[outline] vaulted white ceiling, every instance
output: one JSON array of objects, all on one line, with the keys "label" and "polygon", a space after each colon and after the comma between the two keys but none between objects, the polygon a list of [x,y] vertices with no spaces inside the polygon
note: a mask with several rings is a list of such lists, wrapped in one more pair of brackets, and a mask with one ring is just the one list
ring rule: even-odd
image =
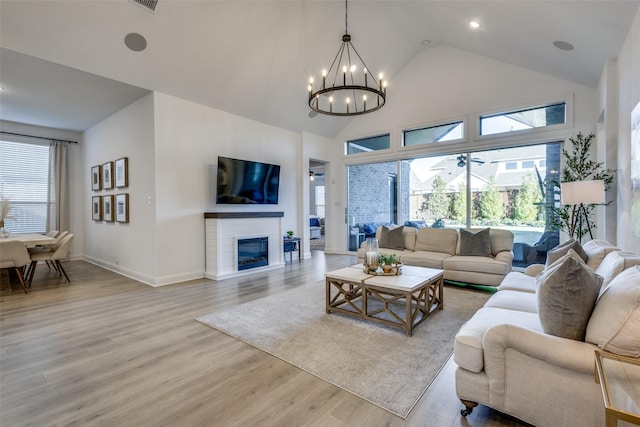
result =
[{"label": "vaulted white ceiling", "polygon": [[[154,13],[126,0],[78,0],[14,1],[0,0],[0,86],[0,119],[82,131],[151,90],[158,91],[294,131],[303,131],[333,137],[352,119],[309,115],[306,88],[308,77],[329,66],[338,49],[345,26],[345,3],[341,1],[275,1],[159,0]],[[389,81],[388,96],[393,97],[393,78],[420,51],[442,43],[595,88],[606,59],[616,59],[640,1],[409,1],[399,0],[375,1],[351,0],[349,4],[349,31],[359,52],[373,72],[383,72]],[[145,36],[148,48],[140,52],[131,51],[124,45],[124,36],[133,32]],[[553,41],[567,41],[576,47],[566,52],[553,46]],[[467,24],[473,18],[483,26],[474,32]]]}]

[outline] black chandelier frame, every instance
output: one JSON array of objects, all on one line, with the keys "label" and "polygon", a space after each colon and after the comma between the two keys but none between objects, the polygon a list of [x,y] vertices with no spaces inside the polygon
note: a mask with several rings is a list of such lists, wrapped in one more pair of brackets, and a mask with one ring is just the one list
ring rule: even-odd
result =
[{"label": "black chandelier frame", "polygon": [[[351,42],[351,37],[348,32],[348,13],[347,0],[345,0],[345,33],[342,37],[342,43],[328,71],[322,75],[322,85],[319,90],[313,91],[313,79],[311,79],[308,88],[308,104],[310,108],[318,113],[335,116],[354,116],[369,113],[380,109],[386,103],[386,84],[381,77],[379,82],[369,69]],[[334,93],[345,93],[344,104],[337,104],[333,98]],[[363,69],[359,71],[352,61],[352,56],[360,61]],[[358,78],[355,72],[364,77],[364,84],[358,84]],[[344,65],[340,76],[340,66],[345,58],[348,65]],[[327,86],[327,79],[330,79],[330,86]],[[373,95],[370,101],[366,95]],[[374,85],[368,85],[371,79]]]}]

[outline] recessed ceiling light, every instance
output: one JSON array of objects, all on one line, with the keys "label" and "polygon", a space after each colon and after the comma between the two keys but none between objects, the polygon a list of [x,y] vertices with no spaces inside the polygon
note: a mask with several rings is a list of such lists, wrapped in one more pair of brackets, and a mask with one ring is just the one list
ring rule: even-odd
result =
[{"label": "recessed ceiling light", "polygon": [[124,42],[126,46],[131,50],[137,52],[142,51],[147,47],[147,42],[145,38],[141,35],[137,33],[130,33],[125,36]]},{"label": "recessed ceiling light", "polygon": [[421,40],[423,41],[421,42],[423,46],[427,46],[431,44],[431,41],[426,39],[425,40]]},{"label": "recessed ceiling light", "polygon": [[482,26],[481,25],[479,22],[472,20],[470,21],[469,22],[469,27],[473,29],[478,29]]},{"label": "recessed ceiling light", "polygon": [[574,47],[571,43],[564,41],[554,41],[553,44],[556,48],[567,51],[573,50],[575,48]]}]

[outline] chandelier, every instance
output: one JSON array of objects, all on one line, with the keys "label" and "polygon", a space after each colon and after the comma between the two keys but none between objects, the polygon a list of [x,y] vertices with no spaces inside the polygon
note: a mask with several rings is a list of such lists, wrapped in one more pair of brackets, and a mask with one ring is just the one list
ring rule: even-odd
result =
[{"label": "chandelier", "polygon": [[351,37],[348,33],[348,9],[347,0],[345,0],[345,33],[342,37],[342,43],[329,69],[322,71],[321,87],[314,91],[314,77],[309,78],[308,92],[309,96],[308,103],[310,108],[319,113],[336,116],[353,116],[372,112],[378,110],[386,103],[386,82],[382,80],[382,74],[376,79],[364,62],[351,42]]}]

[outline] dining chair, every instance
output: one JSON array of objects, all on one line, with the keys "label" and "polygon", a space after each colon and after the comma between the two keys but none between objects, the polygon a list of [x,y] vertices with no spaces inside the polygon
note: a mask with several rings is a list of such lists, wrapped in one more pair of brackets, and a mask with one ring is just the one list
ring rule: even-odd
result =
[{"label": "dining chair", "polygon": [[[65,231],[61,232],[57,231],[50,231],[46,236],[53,237],[57,240],[53,243],[45,245],[38,245],[28,248],[29,254],[48,252],[54,252],[58,247],[61,241],[70,231]],[[50,270],[51,266],[49,261],[45,260],[48,267]],[[27,268],[27,275],[28,273],[31,267]],[[57,272],[57,267],[54,263],[54,267]]]},{"label": "dining chair", "polygon": [[60,261],[62,259],[67,257],[74,235],[72,234],[66,234],[62,239],[55,250],[50,252],[39,252],[31,253],[30,256],[31,263],[29,269],[29,273],[28,286],[30,287],[34,276],[38,261],[47,261],[52,263],[59,274],[63,274],[69,284],[70,280]]},{"label": "dining chair", "polygon": [[23,268],[29,264],[31,260],[25,244],[19,241],[7,240],[0,239],[0,269],[13,269],[16,273],[22,287],[23,287],[25,294],[28,292],[23,273]]}]

